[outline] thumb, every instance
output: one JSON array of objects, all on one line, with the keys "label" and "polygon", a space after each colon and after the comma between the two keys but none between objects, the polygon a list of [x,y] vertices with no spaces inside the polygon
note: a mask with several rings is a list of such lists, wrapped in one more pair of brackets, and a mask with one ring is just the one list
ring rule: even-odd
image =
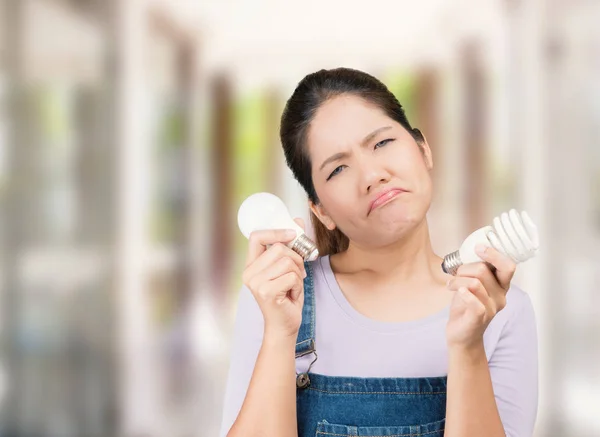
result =
[{"label": "thumb", "polygon": [[306,230],[305,225],[305,223],[303,219],[298,217],[293,220],[304,230]]}]

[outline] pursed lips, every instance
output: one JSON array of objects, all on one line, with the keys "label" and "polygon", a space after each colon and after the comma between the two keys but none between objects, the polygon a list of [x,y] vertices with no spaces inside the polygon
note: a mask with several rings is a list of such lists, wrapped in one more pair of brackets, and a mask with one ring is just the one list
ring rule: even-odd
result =
[{"label": "pursed lips", "polygon": [[371,202],[368,214],[373,210],[384,203],[402,193],[406,191],[400,188],[394,188],[385,191],[380,194]]}]

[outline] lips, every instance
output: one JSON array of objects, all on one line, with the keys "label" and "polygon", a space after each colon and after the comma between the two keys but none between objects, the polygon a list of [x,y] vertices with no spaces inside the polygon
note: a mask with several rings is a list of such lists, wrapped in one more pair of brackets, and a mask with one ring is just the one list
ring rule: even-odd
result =
[{"label": "lips", "polygon": [[382,193],[378,194],[376,198],[370,203],[369,213],[376,208],[382,205],[388,201],[394,198],[405,191],[405,190],[398,188],[391,188],[393,189],[384,190]]}]

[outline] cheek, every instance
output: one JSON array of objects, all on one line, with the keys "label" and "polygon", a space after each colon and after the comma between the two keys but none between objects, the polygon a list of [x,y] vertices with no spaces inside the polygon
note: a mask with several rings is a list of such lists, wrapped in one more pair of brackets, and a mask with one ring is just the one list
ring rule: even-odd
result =
[{"label": "cheek", "polygon": [[337,190],[336,191],[333,196],[328,197],[326,203],[328,212],[330,216],[336,224],[341,225],[346,222],[351,221],[356,212],[356,203],[349,195],[344,195]]},{"label": "cheek", "polygon": [[425,159],[420,149],[415,147],[408,150],[404,150],[403,156],[399,156],[396,162],[398,162],[397,171],[397,175],[411,184],[415,192],[416,193],[426,195],[431,193],[431,177],[426,165]]},{"label": "cheek", "polygon": [[403,151],[402,156],[397,157],[397,164],[394,169],[395,176],[397,176],[400,184],[405,183],[407,187],[411,192],[403,200],[390,204],[386,214],[382,214],[380,218],[386,227],[393,228],[400,223],[405,224],[417,223],[421,221],[429,209],[432,198],[432,179],[420,149],[411,149]]},{"label": "cheek", "polygon": [[425,166],[417,172],[416,172],[413,180],[414,182],[414,196],[411,209],[416,216],[421,216],[427,212],[432,200],[432,180],[430,175]]},{"label": "cheek", "polygon": [[347,184],[338,184],[337,181],[332,180],[328,182],[315,182],[315,189],[319,199],[326,208],[328,215],[334,222],[338,226],[346,221],[356,213],[356,203],[349,190]]}]

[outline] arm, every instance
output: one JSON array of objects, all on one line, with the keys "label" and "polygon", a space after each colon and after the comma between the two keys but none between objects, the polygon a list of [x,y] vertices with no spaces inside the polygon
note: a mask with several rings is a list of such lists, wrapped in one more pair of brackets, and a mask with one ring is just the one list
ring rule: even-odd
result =
[{"label": "arm", "polygon": [[469,349],[454,348],[449,350],[448,392],[447,397],[447,409],[446,414],[447,422],[445,435],[449,437],[462,436],[474,436],[505,437],[505,435],[495,400],[491,378],[483,343],[476,345]]},{"label": "arm", "polygon": [[519,289],[513,289],[507,297],[515,306],[509,305],[507,310],[512,310],[503,329],[493,354],[488,363],[482,342],[470,349],[456,348],[449,350],[449,364],[447,414],[448,425],[446,432],[448,437],[476,435],[518,437],[530,437],[533,433],[536,416],[538,398],[537,351],[537,337],[535,317],[530,298]]},{"label": "arm", "polygon": [[235,326],[230,368],[227,383],[220,437],[249,436],[297,436],[295,369],[295,338],[265,334],[263,317],[257,304],[248,288],[244,286],[240,292],[237,316]]},{"label": "arm", "polygon": [[527,294],[515,287],[508,296],[516,301],[514,316],[508,319],[489,362],[489,367],[497,406],[507,437],[531,437],[533,433],[537,413],[538,401],[538,352],[537,333],[535,315],[531,300]]},{"label": "arm", "polygon": [[[297,230],[255,230],[250,234],[247,262],[242,276],[244,285],[241,293],[234,339],[234,344],[223,419],[222,436],[226,431],[228,436],[295,437],[297,433],[295,371],[295,345],[301,321],[304,298],[303,280],[306,276],[303,259],[283,243],[290,241],[297,235]],[[298,224],[303,227],[301,219]]]},{"label": "arm", "polygon": [[[478,246],[475,251],[484,262],[465,264],[458,269],[456,276],[448,281],[448,288],[456,291],[451,306],[446,332],[449,354],[446,437],[508,436],[513,437],[531,437],[537,406],[537,343],[535,321],[531,302],[526,294],[516,288],[508,295],[510,284],[517,265],[505,255],[490,247]],[[506,321],[489,364],[483,346],[483,335],[491,320],[502,310]]]},{"label": "arm", "polygon": [[295,339],[270,337],[266,336],[262,345],[246,397],[239,415],[227,437],[242,436],[282,436],[297,437],[297,431],[295,371]]}]

